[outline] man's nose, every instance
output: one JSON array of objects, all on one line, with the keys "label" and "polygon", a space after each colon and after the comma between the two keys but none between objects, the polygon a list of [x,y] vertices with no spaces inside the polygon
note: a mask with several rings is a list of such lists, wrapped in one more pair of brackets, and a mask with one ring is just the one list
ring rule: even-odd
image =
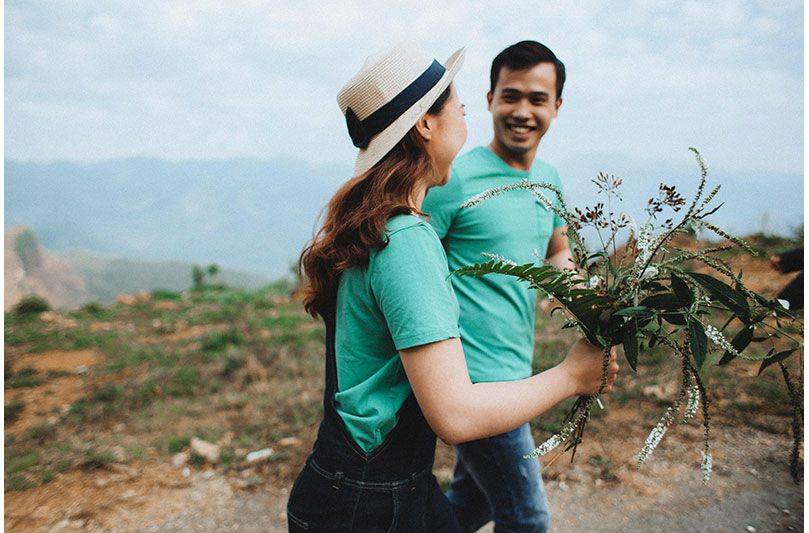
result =
[{"label": "man's nose", "polygon": [[523,102],[521,102],[516,105],[511,114],[514,119],[521,120],[530,120],[530,113],[527,104]]}]

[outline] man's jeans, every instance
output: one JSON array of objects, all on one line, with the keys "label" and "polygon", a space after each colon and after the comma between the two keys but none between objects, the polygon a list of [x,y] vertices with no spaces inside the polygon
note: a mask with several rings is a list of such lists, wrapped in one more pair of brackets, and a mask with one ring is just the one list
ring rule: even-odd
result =
[{"label": "man's jeans", "polygon": [[516,429],[501,435],[456,445],[457,462],[452,483],[447,495],[454,510],[462,531],[475,531],[493,519],[495,523],[495,531],[544,532],[548,530],[550,519],[538,460],[523,458],[536,448],[528,423]]}]

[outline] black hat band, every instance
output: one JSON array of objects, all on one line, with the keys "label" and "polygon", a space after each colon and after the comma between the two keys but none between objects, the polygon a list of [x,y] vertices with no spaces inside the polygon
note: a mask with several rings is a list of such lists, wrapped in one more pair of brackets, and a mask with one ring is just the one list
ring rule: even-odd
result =
[{"label": "black hat band", "polygon": [[345,116],[349,134],[355,147],[363,149],[369,145],[371,139],[390,125],[424,96],[438,83],[445,73],[445,68],[435,59],[430,66],[415,80],[391,100],[375,111],[364,120],[360,120],[356,114],[349,106],[346,110]]}]

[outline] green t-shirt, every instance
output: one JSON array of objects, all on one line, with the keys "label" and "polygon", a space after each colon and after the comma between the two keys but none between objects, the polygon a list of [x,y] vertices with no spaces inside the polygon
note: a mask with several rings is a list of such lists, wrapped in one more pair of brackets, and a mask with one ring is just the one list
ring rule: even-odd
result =
[{"label": "green t-shirt", "polygon": [[447,258],[438,237],[432,227],[421,218],[411,215],[398,215],[388,221],[386,231],[388,246],[371,252],[367,267],[349,269],[340,276],[337,299],[335,343],[338,386],[335,400],[336,408],[351,435],[362,449],[369,452],[381,443],[397,423],[397,412],[412,391],[398,352],[404,349],[459,336],[458,321],[459,309],[448,278]]},{"label": "green t-shirt", "polygon": [[[487,189],[528,179],[535,182],[549,182],[561,188],[559,176],[553,167],[537,158],[530,172],[513,169],[487,147],[480,146],[454,160],[451,178],[446,185],[430,189],[421,209],[430,216],[430,222],[443,242],[450,270],[487,260],[481,253],[494,253],[519,264],[542,261],[535,256],[544,259],[553,230],[565,224],[563,220],[541,204],[529,190],[510,191],[472,208],[460,209],[460,204],[470,197]],[[460,332],[471,380],[477,382],[517,380],[530,376],[532,372],[536,294],[526,283],[504,275],[488,275],[483,277],[453,276],[451,280],[460,308]],[[546,198],[558,203],[555,193],[547,190]]]}]

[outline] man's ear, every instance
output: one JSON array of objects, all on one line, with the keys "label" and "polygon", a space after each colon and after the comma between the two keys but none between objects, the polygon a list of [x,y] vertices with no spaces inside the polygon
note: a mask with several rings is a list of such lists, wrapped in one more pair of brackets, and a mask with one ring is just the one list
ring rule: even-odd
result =
[{"label": "man's ear", "polygon": [[556,103],[555,105],[557,115],[560,108],[561,108],[563,101],[564,100],[560,97],[556,99]]},{"label": "man's ear", "polygon": [[415,126],[418,133],[420,134],[424,141],[428,142],[431,138],[434,131],[434,124],[433,124],[429,114],[424,114],[417,122]]},{"label": "man's ear", "polygon": [[491,113],[491,107],[493,99],[493,93],[492,91],[488,91],[486,95],[487,103],[487,108]]}]

